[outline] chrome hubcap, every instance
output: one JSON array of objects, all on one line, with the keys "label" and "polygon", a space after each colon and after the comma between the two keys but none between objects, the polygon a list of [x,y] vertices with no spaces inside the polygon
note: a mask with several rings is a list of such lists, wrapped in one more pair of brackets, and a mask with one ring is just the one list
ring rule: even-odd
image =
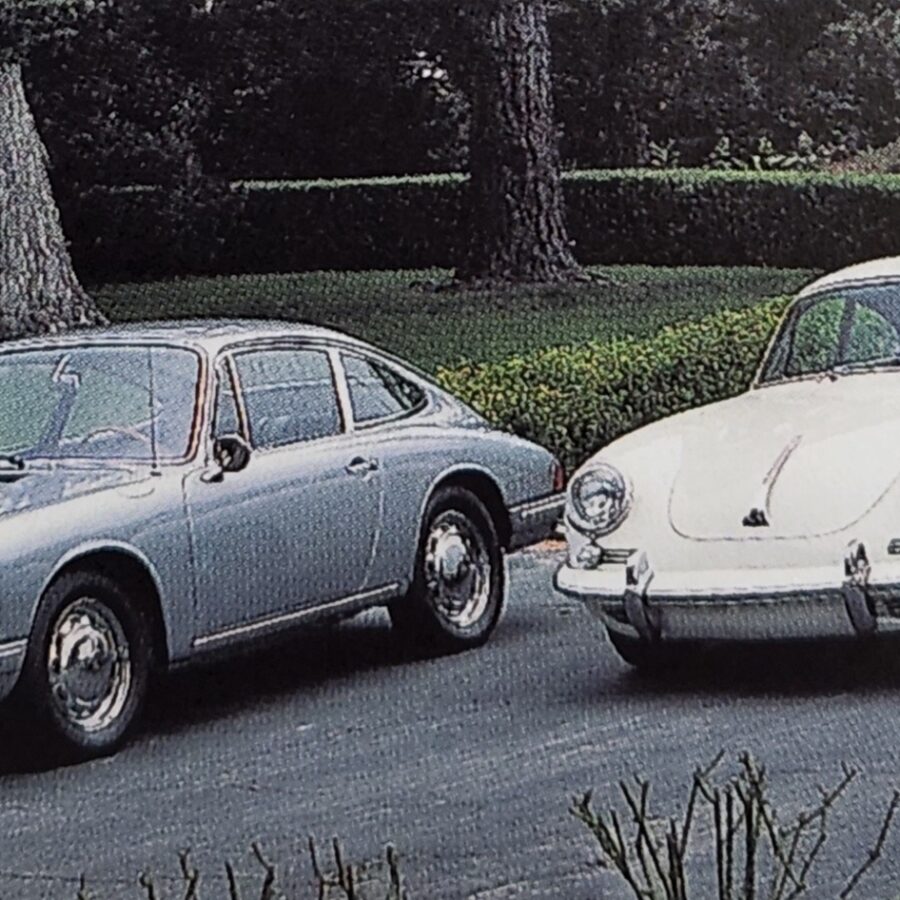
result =
[{"label": "chrome hubcap", "polygon": [[464,515],[455,511],[447,511],[439,516],[432,525],[426,541],[425,566],[426,581],[432,606],[440,616],[455,627],[465,628],[477,623],[488,607],[491,585],[491,563],[488,549],[480,532]]},{"label": "chrome hubcap", "polygon": [[132,671],[127,639],[118,618],[103,603],[85,596],[70,604],[58,617],[51,633],[47,665],[51,695],[56,708],[72,724],[86,732],[96,732],[109,726],[120,716],[128,696],[131,683]]}]

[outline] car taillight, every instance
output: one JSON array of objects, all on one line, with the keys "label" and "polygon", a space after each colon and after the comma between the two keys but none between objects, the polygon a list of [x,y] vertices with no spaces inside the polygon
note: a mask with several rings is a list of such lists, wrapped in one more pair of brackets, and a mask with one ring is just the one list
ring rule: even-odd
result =
[{"label": "car taillight", "polygon": [[564,467],[559,460],[554,459],[551,465],[552,493],[559,493],[565,490],[566,482],[566,476]]}]

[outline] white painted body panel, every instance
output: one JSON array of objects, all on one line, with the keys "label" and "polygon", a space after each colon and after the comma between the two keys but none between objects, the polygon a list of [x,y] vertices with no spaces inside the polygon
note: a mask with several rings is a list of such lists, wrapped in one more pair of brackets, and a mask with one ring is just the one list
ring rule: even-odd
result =
[{"label": "white painted body panel", "polygon": [[[568,559],[556,575],[558,589],[581,600],[612,629],[637,634],[619,613],[626,588],[626,556],[644,553],[653,572],[645,596],[658,617],[661,640],[755,640],[854,636],[842,591],[847,575],[844,564],[851,544],[864,544],[871,568],[869,583],[879,631],[890,632],[899,627],[900,597],[900,555],[888,551],[892,541],[900,538],[900,370],[876,369],[833,377],[807,377],[756,386],[742,395],[661,420],[614,441],[583,466],[581,473],[600,461],[616,467],[631,484],[633,500],[627,519],[612,533],[594,542],[616,553],[616,561],[585,569],[578,557],[593,541],[571,525],[567,526]],[[900,284],[900,258],[867,264],[822,279],[803,291],[799,299],[844,284]],[[768,527],[747,527],[745,517],[754,509],[766,510]]]}]

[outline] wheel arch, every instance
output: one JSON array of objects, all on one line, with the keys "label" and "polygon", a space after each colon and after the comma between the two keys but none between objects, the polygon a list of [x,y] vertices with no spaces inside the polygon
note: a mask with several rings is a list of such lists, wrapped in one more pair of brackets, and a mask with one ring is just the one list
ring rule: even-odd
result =
[{"label": "wheel arch", "polygon": [[441,490],[453,487],[465,489],[474,495],[484,504],[493,521],[502,549],[508,549],[512,538],[512,526],[510,514],[503,493],[493,475],[487,470],[479,466],[465,465],[443,473],[430,487],[426,495],[420,518],[423,523],[428,502]]},{"label": "wheel arch", "polygon": [[137,597],[148,613],[152,631],[151,635],[158,662],[165,666],[169,663],[171,645],[164,614],[158,574],[151,561],[135,547],[117,542],[99,542],[79,547],[69,552],[58,561],[52,573],[43,584],[38,600],[40,602],[50,585],[61,576],[75,571],[86,570],[100,571],[128,589],[129,593]]}]

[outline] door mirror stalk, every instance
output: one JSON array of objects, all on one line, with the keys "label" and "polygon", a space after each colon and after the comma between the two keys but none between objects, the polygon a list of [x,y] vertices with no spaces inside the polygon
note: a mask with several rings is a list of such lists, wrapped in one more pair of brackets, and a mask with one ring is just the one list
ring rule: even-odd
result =
[{"label": "door mirror stalk", "polygon": [[218,483],[222,481],[226,473],[234,473],[239,472],[246,468],[249,463],[252,452],[250,446],[244,438],[237,434],[227,434],[215,438],[213,445],[213,465],[202,475],[202,480],[206,483]]}]

